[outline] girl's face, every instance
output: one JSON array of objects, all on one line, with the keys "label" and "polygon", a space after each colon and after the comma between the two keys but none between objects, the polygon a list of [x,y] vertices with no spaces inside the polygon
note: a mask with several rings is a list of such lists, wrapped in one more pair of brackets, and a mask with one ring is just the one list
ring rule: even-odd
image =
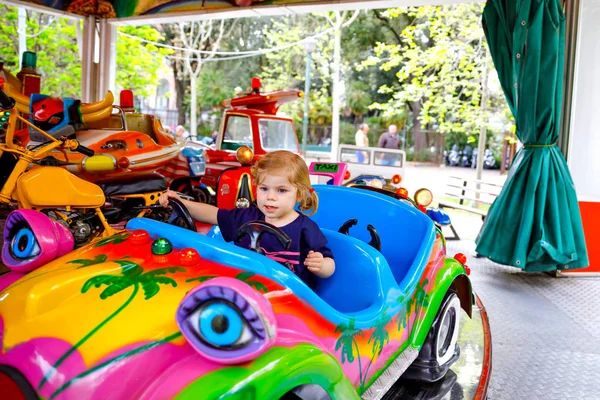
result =
[{"label": "girl's face", "polygon": [[257,187],[257,204],[259,209],[265,216],[266,222],[272,223],[281,222],[285,224],[292,221],[287,221],[285,219],[295,215],[294,208],[297,201],[297,190],[295,186],[291,184],[287,176],[280,173],[270,173],[265,175],[262,181]]}]

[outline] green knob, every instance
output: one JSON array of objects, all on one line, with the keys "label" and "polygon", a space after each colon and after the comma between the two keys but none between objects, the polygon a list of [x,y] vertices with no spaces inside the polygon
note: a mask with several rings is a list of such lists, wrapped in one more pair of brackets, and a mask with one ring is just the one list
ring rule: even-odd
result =
[{"label": "green knob", "polygon": [[165,255],[171,253],[173,248],[171,243],[168,239],[164,238],[157,238],[153,243],[151,247],[152,254],[157,255]]}]

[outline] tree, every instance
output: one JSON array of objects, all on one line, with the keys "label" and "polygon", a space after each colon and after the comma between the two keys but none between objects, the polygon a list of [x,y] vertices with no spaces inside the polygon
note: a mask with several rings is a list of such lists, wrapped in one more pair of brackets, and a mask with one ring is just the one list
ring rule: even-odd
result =
[{"label": "tree", "polygon": [[451,132],[469,134],[478,131],[483,117],[481,110],[481,97],[482,65],[486,62],[484,49],[486,45],[483,30],[479,27],[483,4],[462,4],[435,7],[431,6],[388,10],[380,15],[388,20],[401,19],[409,22],[402,30],[398,36],[400,43],[396,44],[379,43],[374,49],[375,55],[362,63],[364,67],[377,65],[384,71],[395,70],[397,79],[394,84],[381,86],[378,91],[388,96],[388,101],[375,103],[372,107],[388,114],[408,106],[413,114],[413,132],[415,139],[415,153],[427,146],[427,136],[421,131],[425,127],[444,134]]},{"label": "tree", "polygon": [[346,105],[357,120],[360,120],[364,114],[368,112],[370,106],[373,102],[369,89],[366,83],[361,81],[350,81],[346,91]]},{"label": "tree", "polygon": [[[303,15],[286,16],[273,21],[271,25],[265,28],[263,32],[266,39],[266,48],[281,48],[285,50],[265,53],[265,59],[260,77],[266,90],[295,89],[303,90],[305,79],[305,66],[306,54],[302,45],[286,46],[296,43],[309,36],[317,36],[317,48],[312,54],[311,79],[311,91],[305,95],[310,96],[309,107],[309,120],[322,124],[331,123],[331,56],[333,52],[333,44],[323,32],[328,28],[322,16],[309,14]],[[297,124],[301,123],[304,112],[302,101],[289,102],[281,107],[282,111],[292,116]]]},{"label": "tree", "polygon": [[346,11],[341,12],[337,11],[325,15],[327,20],[334,30],[334,46],[332,84],[332,121],[331,160],[337,161],[337,148],[339,140],[340,96],[341,98],[340,86],[341,52],[341,39],[342,29],[346,26],[350,25],[357,17],[360,11],[358,9],[347,21],[346,19],[348,12]]},{"label": "tree", "polygon": [[[27,48],[37,54],[37,72],[42,76],[41,83],[41,92],[55,96],[64,97],[77,97],[80,92],[81,71],[76,36],[76,25],[80,22],[32,11],[26,10],[27,39],[26,40]],[[3,60],[7,69],[15,75],[19,70],[19,51],[18,12],[17,7],[0,5],[0,15],[2,22],[0,26],[0,56]]]},{"label": "tree", "polygon": [[[197,137],[197,79],[204,63],[215,56],[225,32],[225,19],[221,20],[213,34],[213,20],[195,21],[188,23],[179,23],[180,37],[182,43],[186,50],[183,57],[185,69],[190,78],[190,136]],[[237,21],[230,24],[230,28],[234,27]]]},{"label": "tree", "polygon": [[[81,29],[81,22],[27,10],[27,48],[37,54],[37,71],[42,75],[41,86],[42,93],[58,97],[79,97],[81,84],[81,63],[76,31]],[[149,95],[152,86],[147,84],[157,82],[159,70],[164,63],[163,57],[173,52],[121,34],[117,41],[117,83],[119,87],[129,89],[140,95]],[[17,7],[0,5],[0,15],[3,22],[0,26],[0,56],[9,70],[15,74],[18,72],[19,34],[17,29],[18,19]],[[118,32],[151,42],[161,40],[160,32],[150,26],[127,27],[118,27]]]},{"label": "tree", "polygon": [[[155,28],[148,26],[119,26],[117,32],[125,34],[118,37],[116,51],[117,71],[116,81],[119,88],[132,90],[136,95],[147,96],[153,94],[162,69],[167,68],[164,57],[173,53],[172,50],[160,47],[148,42],[157,42],[163,39],[162,34]],[[125,35],[136,37],[133,38]]]}]

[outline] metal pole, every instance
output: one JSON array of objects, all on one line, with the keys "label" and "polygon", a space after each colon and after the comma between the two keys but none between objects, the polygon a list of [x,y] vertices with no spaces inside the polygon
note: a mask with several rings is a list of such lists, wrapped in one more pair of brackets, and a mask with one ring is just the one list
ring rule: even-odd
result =
[{"label": "metal pole", "polygon": [[[487,120],[485,117],[485,112],[487,109],[487,104],[489,96],[488,83],[488,61],[486,52],[484,51],[483,57],[486,57],[486,60],[484,66],[482,84],[482,95],[481,102],[482,118],[483,120],[481,126],[479,135],[477,160],[476,171],[476,180],[482,180],[482,174],[484,158],[484,154],[486,146],[487,132],[486,126]],[[480,193],[476,191],[476,199],[480,199]],[[475,187],[480,191],[480,185],[478,182]]]},{"label": "metal pole", "polygon": [[26,10],[20,6],[18,9],[18,27],[19,49],[19,55],[18,60],[19,64],[19,68],[22,68],[22,63],[23,53],[27,51],[26,36]]},{"label": "metal pole", "polygon": [[306,65],[305,87],[304,94],[304,107],[303,126],[302,149],[302,153],[306,159],[306,154],[308,131],[309,107],[310,78],[311,76],[310,69],[311,71],[311,64],[312,52],[307,52]]}]

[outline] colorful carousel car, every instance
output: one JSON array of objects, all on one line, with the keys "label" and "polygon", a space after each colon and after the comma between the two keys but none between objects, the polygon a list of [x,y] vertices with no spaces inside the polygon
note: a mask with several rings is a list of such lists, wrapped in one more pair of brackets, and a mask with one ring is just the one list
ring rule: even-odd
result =
[{"label": "colorful carousel car", "polygon": [[[319,281],[315,292],[285,267],[260,254],[224,242],[217,228],[206,235],[197,234],[185,206],[172,202],[189,229],[141,218],[130,221],[125,232],[73,251],[25,275],[13,271],[0,277],[0,387],[8,398],[79,399],[373,399],[392,394],[399,378],[438,383],[458,357],[461,307],[470,317],[474,299],[464,257],[447,258],[443,235],[422,211],[384,191],[318,184],[320,208],[313,218],[323,230],[338,266],[332,277]],[[53,235],[23,221],[14,221],[4,249],[4,256],[26,260],[44,255],[44,244]],[[261,235],[270,233],[285,241],[279,229],[255,222],[237,232],[252,235],[258,250]]]},{"label": "colorful carousel car", "polygon": [[[41,129],[57,137],[73,135],[84,146],[94,151],[95,155],[87,156],[77,152],[56,150],[49,152],[42,160],[35,160],[37,164],[57,166],[61,166],[91,182],[96,182],[114,178],[138,177],[143,174],[151,173],[167,164],[179,154],[185,146],[185,141],[177,141],[164,130],[159,119],[152,115],[133,112],[133,100],[125,102],[130,91],[121,91],[121,106],[113,105],[114,97],[110,91],[102,101],[89,104],[84,104],[72,98],[56,98],[36,93],[28,97],[7,89],[8,94],[16,100],[18,111],[28,115],[31,122]],[[32,127],[15,133],[22,145],[37,146],[48,140]]]}]

